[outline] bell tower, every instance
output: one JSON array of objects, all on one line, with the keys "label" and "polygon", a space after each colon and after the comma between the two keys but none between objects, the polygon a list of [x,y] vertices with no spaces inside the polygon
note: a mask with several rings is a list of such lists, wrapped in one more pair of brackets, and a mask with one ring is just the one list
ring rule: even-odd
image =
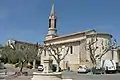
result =
[{"label": "bell tower", "polygon": [[55,37],[57,37],[56,22],[57,24],[57,17],[55,13],[54,4],[54,2],[52,2],[52,7],[51,12],[49,17],[49,21],[48,24],[49,22],[48,27],[48,33],[46,37],[46,40],[51,39]]}]

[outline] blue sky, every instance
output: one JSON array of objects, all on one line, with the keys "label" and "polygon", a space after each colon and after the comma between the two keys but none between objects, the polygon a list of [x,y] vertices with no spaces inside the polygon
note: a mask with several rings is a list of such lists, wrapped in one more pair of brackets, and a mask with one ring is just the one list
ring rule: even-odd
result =
[{"label": "blue sky", "polygon": [[[120,26],[120,0],[55,0],[55,8],[58,19],[57,26],[59,36],[60,35],[72,33],[77,32],[84,30],[91,29],[96,29],[97,31],[106,32],[111,34],[116,38],[118,43],[120,43],[120,38],[119,34],[120,29],[119,24]],[[48,27],[48,17],[50,13],[51,9],[51,0],[0,0],[0,44],[4,44],[5,43],[7,39],[13,39],[30,42],[32,43],[36,43],[37,41],[42,42],[44,39],[47,33]]]}]

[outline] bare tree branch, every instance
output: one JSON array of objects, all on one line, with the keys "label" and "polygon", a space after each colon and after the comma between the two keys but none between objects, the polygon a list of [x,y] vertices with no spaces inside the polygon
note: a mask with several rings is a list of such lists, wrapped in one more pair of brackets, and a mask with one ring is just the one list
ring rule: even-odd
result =
[{"label": "bare tree branch", "polygon": [[54,56],[55,55],[59,54],[57,53],[58,51],[58,49],[56,45],[52,44],[52,46],[50,43],[49,48],[54,52]]},{"label": "bare tree branch", "polygon": [[93,55],[95,55],[95,53],[98,48],[99,47],[95,47],[93,50]]},{"label": "bare tree branch", "polygon": [[87,45],[92,45],[96,43],[98,40],[97,40],[93,42],[91,42]]},{"label": "bare tree branch", "polygon": [[[62,50],[66,48],[67,47],[62,48],[64,47],[60,44],[59,46],[54,44],[50,44],[48,45],[44,45],[44,49],[48,51],[51,57],[52,55],[55,60],[56,60],[57,64],[57,71],[59,71],[60,64],[61,60],[63,60],[68,53],[69,49],[69,48],[68,46],[67,50],[65,54],[62,54],[61,55]],[[61,57],[63,55],[62,59]]]},{"label": "bare tree branch", "polygon": [[93,53],[91,46],[92,45],[87,45],[89,46],[90,56],[92,62],[94,65],[96,61],[95,60]]},{"label": "bare tree branch", "polygon": [[99,59],[103,58],[101,57],[103,56],[109,51],[112,49],[110,48],[106,48],[100,56]]},{"label": "bare tree branch", "polygon": [[48,50],[51,56],[53,56],[56,61],[58,60],[55,55],[50,51],[52,50]]},{"label": "bare tree branch", "polygon": [[65,49],[61,47],[59,51],[59,53],[63,51],[61,50]]},{"label": "bare tree branch", "polygon": [[67,55],[70,48],[71,47],[68,47],[66,53],[64,55],[60,60],[63,60],[66,56]]}]

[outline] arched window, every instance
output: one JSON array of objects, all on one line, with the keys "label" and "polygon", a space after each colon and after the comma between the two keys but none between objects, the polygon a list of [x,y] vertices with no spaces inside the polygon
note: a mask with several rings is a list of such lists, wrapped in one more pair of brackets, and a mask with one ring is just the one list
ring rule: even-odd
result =
[{"label": "arched window", "polygon": [[73,46],[70,46],[70,53],[73,54]]},{"label": "arched window", "polygon": [[44,56],[46,56],[46,50],[44,50]]},{"label": "arched window", "polygon": [[55,18],[54,27],[55,29],[56,27],[56,20]]},{"label": "arched window", "polygon": [[49,28],[51,28],[51,19],[49,19]]}]

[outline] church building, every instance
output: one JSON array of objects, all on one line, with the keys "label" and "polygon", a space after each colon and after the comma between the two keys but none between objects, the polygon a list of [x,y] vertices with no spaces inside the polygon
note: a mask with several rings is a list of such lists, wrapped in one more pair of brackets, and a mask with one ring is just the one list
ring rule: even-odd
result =
[{"label": "church building", "polygon": [[[54,3],[52,6],[51,12],[49,18],[48,34],[46,35],[44,43],[47,44],[56,44],[58,45],[63,44],[63,46],[66,44],[72,44],[69,51],[67,56],[62,60],[60,64],[62,69],[66,69],[67,67],[68,66],[69,66],[71,70],[77,70],[78,66],[81,65],[85,65],[89,67],[93,66],[92,65],[91,63],[89,50],[87,49],[87,45],[90,41],[91,40],[96,36],[97,40],[95,44],[93,46],[97,47],[97,51],[96,49],[95,54],[102,54],[104,50],[107,46],[109,46],[110,43],[112,38],[112,35],[110,34],[105,33],[101,32],[97,32],[97,31],[93,29],[79,32],[69,34],[60,36],[57,33],[57,16],[55,13]],[[113,57],[112,51],[111,50],[107,52],[102,58],[102,60],[109,59],[113,59],[115,58],[117,63],[118,58],[117,60],[116,56],[117,58],[117,55]],[[42,56],[42,58],[44,58],[48,55],[43,55],[47,53],[43,53]],[[64,50],[62,53],[63,54],[65,54]],[[55,59],[53,62],[55,63]]]}]

